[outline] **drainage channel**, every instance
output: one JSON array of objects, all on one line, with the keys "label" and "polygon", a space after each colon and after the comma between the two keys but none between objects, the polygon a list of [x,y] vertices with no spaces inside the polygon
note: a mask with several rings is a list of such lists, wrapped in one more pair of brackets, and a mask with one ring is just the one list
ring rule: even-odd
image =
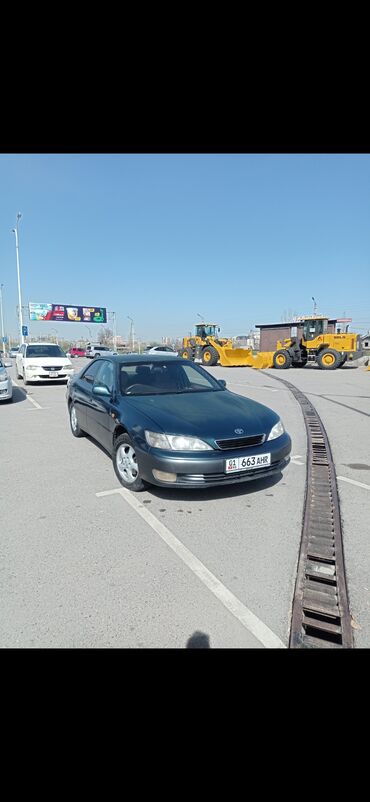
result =
[{"label": "drainage channel", "polygon": [[315,408],[304,394],[292,383],[275,376],[273,378],[287,386],[300,404],[306,427],[308,444],[307,453],[307,470],[301,543],[293,605],[289,648],[354,648],[345,573],[340,509],[335,470],[328,438],[322,422]]}]

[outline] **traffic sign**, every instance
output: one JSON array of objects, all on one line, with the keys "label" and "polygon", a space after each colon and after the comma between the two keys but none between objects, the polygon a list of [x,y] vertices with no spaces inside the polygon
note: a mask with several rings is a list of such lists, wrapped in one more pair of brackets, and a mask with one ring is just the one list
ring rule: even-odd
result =
[{"label": "traffic sign", "polygon": [[8,343],[8,338],[7,336],[3,336],[2,340],[4,344]]},{"label": "traffic sign", "polygon": [[26,326],[22,326],[22,335],[24,336],[28,336],[28,327]]}]

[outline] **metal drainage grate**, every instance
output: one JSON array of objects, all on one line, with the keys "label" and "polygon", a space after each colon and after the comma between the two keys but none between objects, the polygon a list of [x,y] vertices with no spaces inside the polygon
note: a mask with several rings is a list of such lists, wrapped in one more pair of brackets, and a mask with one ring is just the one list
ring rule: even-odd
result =
[{"label": "metal drainage grate", "polygon": [[289,648],[353,648],[351,620],[345,574],[340,509],[335,470],[327,434],[319,415],[307,397],[290,382],[274,376],[273,378],[288,386],[300,405],[305,422],[308,440],[306,485],[301,544],[293,605]]}]

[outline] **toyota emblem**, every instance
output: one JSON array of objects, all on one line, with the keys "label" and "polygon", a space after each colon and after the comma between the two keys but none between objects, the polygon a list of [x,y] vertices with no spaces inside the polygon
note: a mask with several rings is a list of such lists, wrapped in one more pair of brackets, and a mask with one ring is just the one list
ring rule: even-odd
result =
[{"label": "toyota emblem", "polygon": [[238,428],[233,431],[237,434],[244,434],[244,429],[240,428]]}]

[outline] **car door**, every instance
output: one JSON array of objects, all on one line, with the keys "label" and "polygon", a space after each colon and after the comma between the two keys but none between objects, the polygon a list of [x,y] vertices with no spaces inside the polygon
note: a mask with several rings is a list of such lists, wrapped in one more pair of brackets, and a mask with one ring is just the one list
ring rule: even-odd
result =
[{"label": "car door", "polygon": [[[91,423],[91,435],[106,449],[111,453],[112,445],[112,440],[115,421],[111,414],[114,385],[114,375],[115,371],[113,363],[106,359],[101,359],[96,364],[100,367],[95,377],[91,390],[91,396],[88,407],[88,413]],[[95,394],[94,389],[99,386],[105,386],[110,394],[105,396]]]},{"label": "car door", "polygon": [[17,375],[23,375],[23,358],[26,346],[23,343],[20,347],[16,357],[16,371]]},{"label": "car door", "polygon": [[87,368],[82,375],[73,382],[72,398],[75,406],[80,427],[89,434],[94,435],[90,428],[92,424],[90,417],[87,413],[91,400],[92,388],[95,378],[100,366],[99,362],[93,361]]}]

